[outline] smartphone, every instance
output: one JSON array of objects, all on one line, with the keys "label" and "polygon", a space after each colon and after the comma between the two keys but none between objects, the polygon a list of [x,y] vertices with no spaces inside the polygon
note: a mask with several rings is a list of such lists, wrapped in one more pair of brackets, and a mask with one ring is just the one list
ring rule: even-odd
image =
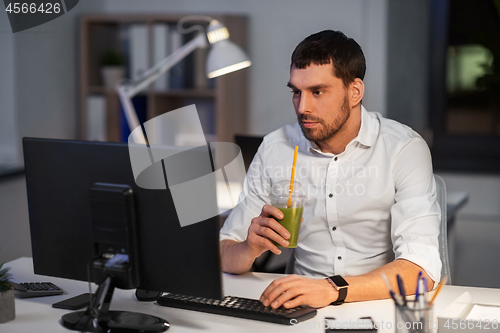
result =
[{"label": "smartphone", "polygon": [[86,293],[58,302],[53,304],[52,306],[53,308],[57,308],[71,310],[77,310],[86,307],[91,304],[90,303],[90,299],[89,295],[94,295],[92,294]]},{"label": "smartphone", "polygon": [[329,316],[324,319],[325,333],[377,333],[377,326],[371,317],[363,317],[356,320],[338,320]]}]

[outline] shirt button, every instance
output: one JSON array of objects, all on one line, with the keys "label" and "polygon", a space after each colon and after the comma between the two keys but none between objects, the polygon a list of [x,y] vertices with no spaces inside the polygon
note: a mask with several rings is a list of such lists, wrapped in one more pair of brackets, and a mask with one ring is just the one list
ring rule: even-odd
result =
[{"label": "shirt button", "polygon": [[332,192],[331,194],[330,192],[329,197],[332,198],[333,196]]},{"label": "shirt button", "polygon": [[337,229],[334,225],[334,227],[332,227],[332,230],[335,231]]},{"label": "shirt button", "polygon": [[342,257],[340,256],[337,257],[338,260],[342,260]]},{"label": "shirt button", "polygon": [[335,156],[334,161],[337,161],[338,159],[338,157],[336,157]]}]

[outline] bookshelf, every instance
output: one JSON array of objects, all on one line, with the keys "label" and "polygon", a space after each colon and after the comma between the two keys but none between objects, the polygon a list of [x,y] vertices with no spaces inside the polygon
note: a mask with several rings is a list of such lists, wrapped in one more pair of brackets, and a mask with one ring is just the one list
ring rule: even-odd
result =
[{"label": "bookshelf", "polygon": [[[88,140],[90,127],[95,125],[95,119],[90,121],[89,114],[95,113],[89,106],[89,97],[98,101],[102,136],[101,140],[116,142],[123,141],[124,135],[123,122],[118,95],[114,89],[105,87],[100,72],[102,55],[109,50],[118,51],[125,55],[126,78],[130,78],[133,65],[137,68],[137,62],[131,58],[138,50],[131,47],[131,27],[141,27],[142,32],[147,31],[141,41],[146,48],[142,62],[149,69],[155,62],[158,42],[154,34],[156,27],[167,26],[167,31],[172,31],[178,20],[186,15],[87,15],[82,17],[80,25],[80,97],[78,130],[80,139]],[[146,103],[142,112],[147,120],[169,111],[195,103],[199,112],[202,107],[207,112],[204,117],[200,117],[204,131],[210,141],[234,142],[234,133],[246,133],[248,99],[247,94],[248,68],[203,82],[204,76],[200,81],[200,58],[205,62],[206,50],[196,50],[202,54],[194,54],[188,57],[183,65],[182,72],[185,76],[181,85],[175,83],[172,78],[159,78],[166,80],[166,88],[153,84],[144,92],[139,95]],[[231,41],[247,51],[247,29],[245,17],[230,15],[210,15],[224,24],[229,29]],[[188,39],[193,35],[183,35]]]}]

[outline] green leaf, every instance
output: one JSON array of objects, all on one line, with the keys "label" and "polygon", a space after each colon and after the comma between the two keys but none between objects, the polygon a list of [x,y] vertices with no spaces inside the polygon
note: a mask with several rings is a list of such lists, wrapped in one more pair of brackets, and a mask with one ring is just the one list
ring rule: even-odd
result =
[{"label": "green leaf", "polygon": [[12,285],[10,284],[10,280],[12,276],[9,272],[10,268],[10,267],[3,268],[4,263],[0,264],[0,293],[3,293],[12,289]]}]

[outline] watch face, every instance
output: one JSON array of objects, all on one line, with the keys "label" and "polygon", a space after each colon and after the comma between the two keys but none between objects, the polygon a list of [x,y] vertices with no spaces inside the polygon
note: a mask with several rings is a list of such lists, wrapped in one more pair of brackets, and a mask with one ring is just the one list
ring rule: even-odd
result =
[{"label": "watch face", "polygon": [[337,276],[333,276],[329,278],[334,282],[336,286],[340,288],[343,287],[347,287],[348,285],[348,283],[339,275],[335,275]]}]

